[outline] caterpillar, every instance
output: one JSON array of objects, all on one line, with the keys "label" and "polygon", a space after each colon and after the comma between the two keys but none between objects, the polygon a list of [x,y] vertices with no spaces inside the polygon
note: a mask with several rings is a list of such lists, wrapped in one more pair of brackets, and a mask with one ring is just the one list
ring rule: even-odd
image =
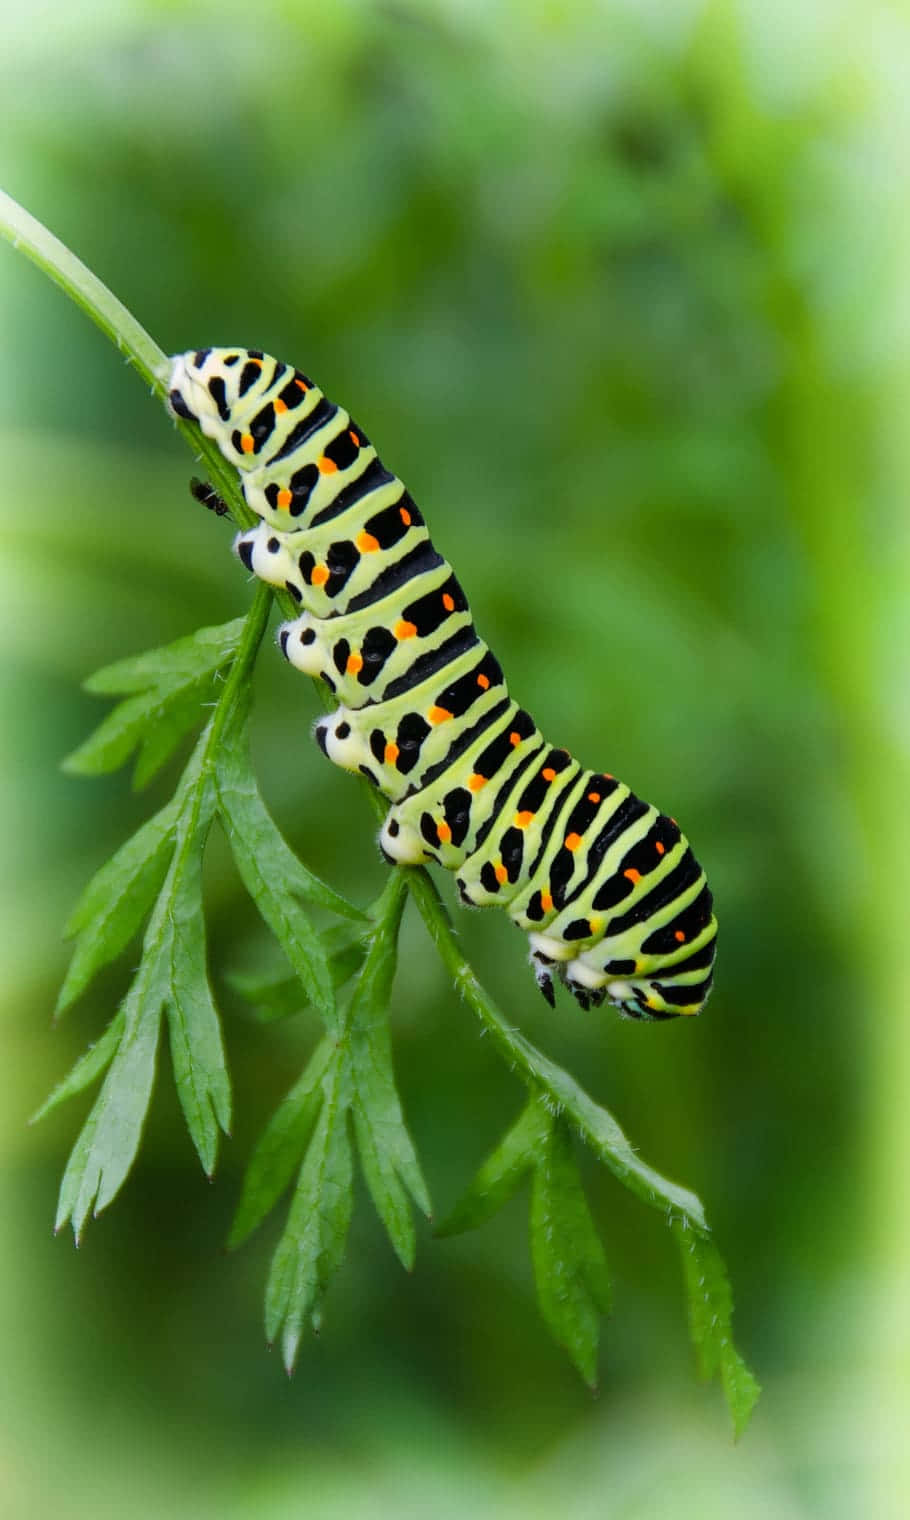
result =
[{"label": "caterpillar", "polygon": [[294,667],[325,682],[340,704],[313,729],[318,745],[333,763],[367,777],[391,804],[378,843],[389,863],[435,863],[454,872],[465,905],[500,905],[528,936],[536,984],[553,1006],[555,972],[584,1009],[608,999],[625,1015],[650,1021],[700,1013],[711,988],[717,927],[708,882],[678,825],[607,772],[593,772],[544,739],[530,715],[510,697],[499,663],[474,626],[465,595],[450,566],[432,544],[422,516],[402,482],[383,466],[363,429],[300,371],[255,349],[204,348],[170,360],[169,405],[175,415],[198,424],[239,474],[244,498],[260,522],[236,537],[234,549],[245,566],[269,585],[285,588],[303,610],[278,630],[279,647]]}]

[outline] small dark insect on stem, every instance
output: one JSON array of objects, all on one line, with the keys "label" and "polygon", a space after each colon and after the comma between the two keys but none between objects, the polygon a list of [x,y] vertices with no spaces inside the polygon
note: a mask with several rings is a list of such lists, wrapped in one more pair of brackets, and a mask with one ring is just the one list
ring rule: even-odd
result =
[{"label": "small dark insect on stem", "polygon": [[229,509],[227,505],[209,482],[203,481],[196,477],[192,477],[189,484],[190,493],[198,501],[221,517],[229,515]]}]

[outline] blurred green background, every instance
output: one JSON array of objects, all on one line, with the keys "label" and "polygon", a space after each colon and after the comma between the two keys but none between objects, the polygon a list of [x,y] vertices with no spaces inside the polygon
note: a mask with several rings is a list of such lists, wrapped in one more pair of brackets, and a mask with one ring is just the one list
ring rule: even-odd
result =
[{"label": "blurred green background", "polygon": [[[249,1146],[311,1046],[308,1020],[260,1029],[228,994],[225,972],[257,963],[265,941],[221,851],[210,862],[211,954],[236,1086],[238,1120],[213,1187],[202,1179],[163,1070],[140,1164],[79,1251],[50,1235],[57,1181],[82,1115],[71,1105],[34,1130],[26,1117],[108,1018],[125,986],[129,957],[54,1032],[48,1019],[67,957],[60,930],[83,881],[173,787],[173,771],[138,797],[123,774],[95,783],[62,776],[57,765],[105,711],[79,684],[99,664],[238,614],[250,598],[221,526],[186,494],[193,462],[159,409],[87,320],[11,249],[0,250],[3,557],[3,977],[0,1499],[8,1516],[546,1516],[885,1516],[906,1514],[910,1346],[908,867],[908,250],[908,17],[897,4],[658,3],[209,3],[39,0],[4,18],[0,179],[109,283],[168,352],[220,341],[260,346],[298,363],[356,415],[424,508],[518,694],[550,734],[682,818],[710,874],[722,923],[717,988],[701,1021],[646,1028],[560,1001],[555,1019],[532,988],[520,940],[498,914],[458,916],[467,953],[510,1017],[611,1107],[647,1160],[702,1194],[735,1283],[738,1340],[766,1388],[747,1438],[734,1450],[718,1392],[693,1380],[675,1250],[663,1226],[592,1166],[586,1176],[617,1283],[593,1400],[539,1322],[528,1263],[524,1199],[479,1233],[437,1243],[424,1230],[412,1279],[404,1277],[363,1197],[323,1328],[289,1383],[261,1339],[261,1291],[276,1221],[235,1257],[221,1251]],[[445,1212],[517,1108],[521,1094],[445,981],[415,915],[396,1001],[396,1058],[405,1105],[439,1210]],[[257,756],[269,804],[310,865],[365,903],[383,877],[365,803],[309,742],[313,692],[266,650],[258,675]]]}]

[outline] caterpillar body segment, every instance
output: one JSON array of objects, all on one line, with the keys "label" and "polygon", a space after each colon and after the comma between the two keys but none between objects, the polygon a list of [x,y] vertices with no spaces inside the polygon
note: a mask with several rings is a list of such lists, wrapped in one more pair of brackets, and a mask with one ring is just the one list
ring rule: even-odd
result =
[{"label": "caterpillar body segment", "polygon": [[213,347],[173,358],[169,402],[175,414],[198,423],[238,472],[245,500],[261,521],[234,542],[239,558],[259,578],[288,590],[302,611],[279,629],[278,643],[291,665],[325,682],[340,705],[314,725],[315,740],[335,764],[368,777],[391,803],[379,843],[389,861],[438,864],[455,872],[460,895],[467,905],[500,905],[529,938],[532,968],[540,989],[552,1003],[555,973],[585,1008],[608,999],[628,1016],[646,1020],[699,1013],[711,988],[717,927],[706,879],[678,825],[607,772],[592,772],[543,738],[530,716],[511,698],[497,659],[476,632],[466,598],[450,566],[433,545],[420,512],[401,482],[383,466],[364,431],[300,371],[258,351]]}]

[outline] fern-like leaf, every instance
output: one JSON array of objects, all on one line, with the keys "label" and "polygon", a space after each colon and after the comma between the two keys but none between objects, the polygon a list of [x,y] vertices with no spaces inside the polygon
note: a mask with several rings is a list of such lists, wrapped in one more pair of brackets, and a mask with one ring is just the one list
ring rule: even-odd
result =
[{"label": "fern-like leaf", "polygon": [[533,1174],[530,1218],[532,1258],[541,1313],[555,1339],[563,1345],[583,1378],[591,1387],[595,1386],[600,1316],[611,1311],[611,1293],[606,1261],[585,1198],[567,1125],[554,1119]]},{"label": "fern-like leaf", "polygon": [[246,620],[238,619],[217,627],[204,628],[169,645],[131,657],[97,671],[84,685],[92,694],[125,696],[91,735],[63,762],[65,770],[73,774],[96,775],[119,769],[136,749],[140,750],[133,779],[137,788],[146,784],[167,761],[185,735],[198,725],[202,705],[213,691],[219,672],[235,658]]}]

